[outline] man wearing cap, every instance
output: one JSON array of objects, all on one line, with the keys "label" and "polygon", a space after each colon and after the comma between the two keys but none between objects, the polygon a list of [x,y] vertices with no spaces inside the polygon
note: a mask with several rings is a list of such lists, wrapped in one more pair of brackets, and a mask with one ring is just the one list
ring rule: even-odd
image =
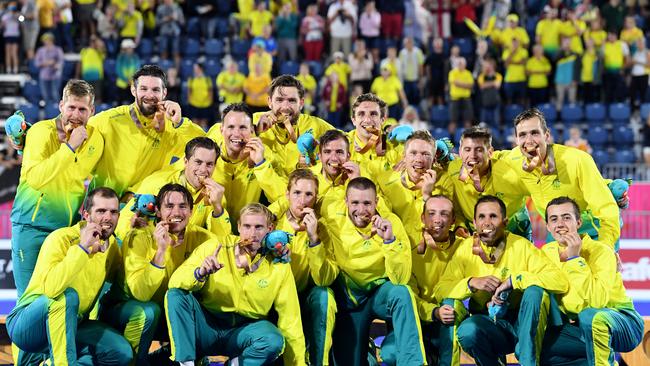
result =
[{"label": "man wearing cap", "polygon": [[252,45],[252,52],[250,52],[248,59],[248,65],[249,73],[252,73],[255,69],[255,64],[260,64],[262,67],[262,73],[270,75],[273,65],[273,60],[271,54],[266,51],[265,47],[265,43],[263,39],[256,39]]},{"label": "man wearing cap", "polygon": [[135,53],[136,43],[131,39],[123,39],[120,46],[121,49],[116,61],[115,70],[116,68],[116,85],[120,93],[119,97],[121,102],[125,102],[131,99],[130,85],[132,76],[140,66],[140,61],[139,56]]},{"label": "man wearing cap", "polygon": [[530,41],[528,34],[524,28],[518,25],[519,19],[517,14],[512,13],[506,17],[507,23],[507,27],[499,32],[499,42],[504,49],[509,49],[512,45],[512,39],[516,37],[519,41],[519,43],[523,48],[528,48]]},{"label": "man wearing cap", "polygon": [[347,90],[348,82],[348,78],[351,72],[351,68],[349,64],[344,61],[344,56],[343,52],[338,51],[333,53],[333,57],[334,61],[327,67],[324,73],[325,76],[328,76],[333,73],[337,73],[339,77],[339,80]]},{"label": "man wearing cap", "polygon": [[388,117],[398,120],[401,119],[402,109],[407,107],[409,102],[404,91],[403,86],[397,75],[393,74],[390,65],[384,61],[381,65],[381,74],[372,81],[370,91],[386,103],[388,110]]},{"label": "man wearing cap", "polygon": [[60,86],[63,68],[64,58],[63,50],[54,43],[54,34],[47,32],[40,37],[43,44],[37,51],[34,59],[36,67],[39,67],[39,85],[41,92],[41,96],[47,105],[53,104],[58,102],[60,97]]}]

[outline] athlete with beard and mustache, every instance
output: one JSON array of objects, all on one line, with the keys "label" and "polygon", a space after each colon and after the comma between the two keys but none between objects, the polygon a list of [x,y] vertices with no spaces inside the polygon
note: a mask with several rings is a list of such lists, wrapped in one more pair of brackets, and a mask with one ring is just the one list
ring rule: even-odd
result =
[{"label": "athlete with beard and mustache", "polygon": [[615,352],[631,352],[642,342],[644,331],[644,320],[635,309],[632,300],[626,293],[621,273],[616,269],[617,258],[609,245],[593,240],[587,235],[580,236],[577,229],[581,226],[580,211],[575,201],[567,197],[559,197],[550,201],[546,209],[546,220],[548,229],[555,241],[545,245],[542,249],[549,258],[562,269],[571,282],[567,293],[557,297],[560,308],[568,318],[561,328],[547,331],[542,357],[543,364],[552,365],[565,364],[606,365],[615,364]]},{"label": "athlete with beard and mustache", "polygon": [[[272,364],[282,353],[284,365],[305,365],[305,344],[301,319],[301,311],[290,263],[273,262],[273,256],[262,251],[264,237],[273,229],[274,216],[265,206],[253,202],[242,209],[239,216],[238,229],[240,236],[225,236],[210,240],[198,247],[191,255],[173,274],[169,282],[169,289],[165,297],[165,308],[172,350],[172,359],[184,365],[194,365],[195,360],[207,355],[219,354],[238,359],[238,365],[261,365]],[[278,315],[277,326],[266,319],[273,308]]]},{"label": "athlete with beard and mustache", "polygon": [[[289,183],[286,194],[286,199],[278,200],[268,208],[278,217],[274,228],[288,232],[294,235],[289,246],[291,250],[291,267],[296,283],[301,309],[303,328],[307,343],[311,365],[330,365],[330,351],[336,311],[336,303],[331,289],[321,286],[321,276],[312,270],[311,262],[318,263],[323,260],[326,254],[322,252],[323,245],[318,244],[328,240],[323,234],[322,223],[319,222],[315,208],[318,196],[319,181],[315,174],[306,169],[297,169],[289,175]],[[280,201],[285,201],[288,208],[283,207]]]},{"label": "athlete with beard and mustache", "polygon": [[[176,183],[182,185],[191,193],[193,206],[190,223],[206,229],[217,235],[227,235],[231,233],[230,217],[225,209],[226,205],[224,194],[226,189],[212,178],[221,151],[214,141],[207,137],[197,137],[186,143],[184,165],[176,164],[151,175],[143,180],[134,190],[137,194],[157,194],[162,187],[169,183]],[[118,237],[123,239],[133,226],[143,227],[147,224],[144,218],[138,218],[130,209],[136,200],[131,199],[121,211],[116,233]]]},{"label": "athlete with beard and mustache", "polygon": [[544,216],[544,209],[553,198],[561,196],[570,196],[576,201],[582,213],[580,233],[588,233],[592,238],[617,248],[620,235],[619,208],[612,194],[609,190],[592,157],[587,153],[577,149],[550,143],[550,134],[543,114],[535,108],[520,113],[514,120],[516,141],[518,146],[512,149],[505,159],[519,175],[531,197],[537,210]]},{"label": "athlete with beard and mustache", "polygon": [[506,204],[506,215],[508,219],[508,231],[532,240],[532,228],[526,204],[526,199],[529,194],[516,171],[505,161],[497,157],[492,148],[492,135],[488,129],[475,126],[464,130],[461,136],[459,150],[460,158],[450,162],[447,171],[453,186],[455,204],[458,208],[459,215],[458,226],[473,233],[475,229],[473,225],[474,206],[480,197],[486,195],[493,195],[498,197]]},{"label": "athlete with beard and mustache", "polygon": [[377,213],[378,198],[375,184],[366,177],[357,177],[347,184],[345,204],[339,203],[329,216],[323,218],[326,239],[320,246],[322,261],[310,263],[312,272],[320,273],[322,286],[331,286],[334,291],[338,310],[334,332],[334,354],[337,364],[357,366],[367,362],[369,329],[372,319],[392,319],[398,347],[397,358],[399,364],[418,365],[426,364],[421,331],[415,302],[407,286],[411,273],[411,248],[408,237],[398,217],[391,213],[381,216]]},{"label": "athlete with beard and mustache", "polygon": [[160,320],[161,312],[164,306],[164,296],[168,288],[168,281],[174,272],[190,255],[194,249],[213,237],[212,233],[192,223],[193,209],[193,197],[188,189],[178,184],[170,183],[165,185],[156,193],[157,224],[140,229],[136,228],[128,232],[121,245],[124,267],[124,272],[120,274],[107,295],[102,298],[99,319],[113,326],[117,329],[124,330],[124,335],[134,349],[134,357],[138,365],[157,365],[168,359],[171,354],[168,346],[155,354],[156,359],[149,359],[149,349],[154,335],[158,334],[156,339],[167,341],[168,337],[165,322]]},{"label": "athlete with beard and mustache", "polygon": [[85,194],[84,180],[93,173],[104,149],[104,139],[97,129],[86,124],[94,112],[94,91],[91,85],[82,80],[70,80],[63,89],[63,98],[59,104],[60,115],[55,118],[35,123],[27,132],[20,179],[11,214],[12,230],[12,251],[13,271],[18,297],[23,294],[31,278],[41,246],[46,237],[56,229],[76,224],[80,218],[78,212]]},{"label": "athlete with beard and mustache", "polygon": [[[472,315],[461,322],[456,333],[459,342],[464,351],[474,358],[478,364],[493,365],[504,362],[507,354],[514,352],[522,365],[538,365],[546,324],[559,319],[548,315],[551,308],[551,294],[564,294],[569,288],[568,278],[542,252],[526,239],[506,230],[507,222],[505,204],[498,197],[486,195],[478,199],[475,206],[474,223],[476,230],[474,236],[464,239],[455,251],[434,291],[435,299],[469,300],[469,310]],[[491,303],[503,303],[499,298],[502,291],[510,291],[508,313],[502,318],[493,319],[487,315],[487,306]]]},{"label": "athlete with beard and mustache", "polygon": [[[424,344],[430,361],[437,360],[428,364],[451,365],[459,364],[460,349],[458,342],[453,339],[457,326],[467,313],[461,301],[446,300],[434,297],[434,289],[457,248],[464,238],[455,236],[452,230],[455,220],[454,205],[451,199],[443,195],[438,194],[431,197],[426,200],[421,218],[423,224],[422,239],[418,246],[412,250],[412,274],[409,284],[415,298],[424,338]],[[381,360],[387,365],[396,365],[395,355],[396,351],[394,333],[390,332],[386,337],[381,346]]]},{"label": "athlete with beard and mustache", "polygon": [[108,186],[116,190],[124,202],[128,201],[135,186],[151,174],[169,164],[171,153],[183,148],[188,141],[195,137],[205,135],[204,131],[186,118],[182,118],[179,104],[173,101],[165,100],[167,92],[167,80],[164,71],[155,65],[145,65],[133,75],[131,91],[135,99],[134,103],[113,108],[99,114],[90,120],[89,124],[101,132],[106,142],[104,154],[97,166],[92,186]]},{"label": "athlete with beard and mustache", "polygon": [[59,365],[77,365],[83,363],[90,363],[98,365],[127,365],[133,360],[130,344],[115,330],[99,322],[87,319],[97,300],[105,282],[112,282],[121,268],[120,249],[113,234],[119,215],[119,203],[117,195],[112,189],[102,187],[89,192],[84,202],[83,220],[75,225],[56,230],[47,237],[40,252],[34,274],[26,290],[18,300],[16,306],[7,317],[7,330],[12,341],[23,351],[47,354],[50,358],[49,363]]}]

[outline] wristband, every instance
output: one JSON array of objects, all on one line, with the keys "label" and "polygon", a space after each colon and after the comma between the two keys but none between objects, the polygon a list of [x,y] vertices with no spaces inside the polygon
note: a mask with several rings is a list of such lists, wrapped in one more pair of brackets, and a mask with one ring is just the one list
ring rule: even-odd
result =
[{"label": "wristband", "polygon": [[266,162],[266,161],[265,157],[261,162],[254,165],[254,167],[258,167]]},{"label": "wristband", "polygon": [[313,243],[310,241],[309,240],[308,247],[311,248],[315,247],[321,244],[321,242],[319,239],[318,241]]},{"label": "wristband", "polygon": [[194,271],[194,275],[195,279],[199,282],[205,282],[207,277],[207,275],[205,276],[200,276],[199,273],[200,269],[198,266]]},{"label": "wristband", "polygon": [[221,213],[219,215],[215,215],[213,210],[212,217],[216,219],[217,218],[219,218],[224,214],[225,210],[222,206],[222,208]]},{"label": "wristband", "polygon": [[396,237],[394,236],[393,238],[387,241],[385,240],[383,241],[385,245],[386,244],[390,244],[396,241]]},{"label": "wristband", "polygon": [[65,145],[74,153],[76,153],[75,149],[68,143],[66,141]]},{"label": "wristband", "polygon": [[566,261],[568,261],[576,258],[580,258],[579,254],[578,256],[573,256],[566,259]]},{"label": "wristband", "polygon": [[80,244],[78,244],[78,245],[85,253],[89,255],[91,254],[85,247]]},{"label": "wristband", "polygon": [[165,266],[159,266],[152,261],[150,261],[150,264],[156,268],[161,269],[165,269]]}]

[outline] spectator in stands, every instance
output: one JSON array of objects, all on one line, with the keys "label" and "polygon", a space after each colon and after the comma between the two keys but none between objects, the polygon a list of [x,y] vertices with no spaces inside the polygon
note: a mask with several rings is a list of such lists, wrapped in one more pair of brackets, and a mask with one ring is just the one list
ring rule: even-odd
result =
[{"label": "spectator in stands", "polygon": [[273,14],[267,10],[267,2],[262,0],[256,1],[254,10],[248,14],[248,18],[250,22],[250,26],[249,33],[252,38],[259,37],[263,36],[263,31],[265,26],[272,24],[273,20]]},{"label": "spectator in stands", "polygon": [[398,119],[401,117],[402,111],[408,104],[408,99],[407,99],[403,89],[402,84],[397,76],[393,74],[390,67],[386,63],[382,63],[380,68],[381,72],[379,76],[374,79],[370,89],[372,94],[373,93],[387,104],[388,110],[388,118]]},{"label": "spectator in stands", "polygon": [[609,2],[601,7],[601,15],[605,22],[607,32],[612,32],[618,35],[622,29],[624,20],[625,12],[625,5],[619,0],[609,0]]},{"label": "spectator in stands", "polygon": [[590,0],[584,0],[575,6],[575,10],[578,17],[579,18],[586,21],[592,21],[600,18],[599,14],[599,10],[597,6]]},{"label": "spectator in stands", "polygon": [[464,57],[460,55],[460,47],[457,45],[453,45],[450,49],[450,53],[449,57],[450,67],[451,69],[456,68],[457,68],[460,61],[460,58],[464,58]]},{"label": "spectator in stands", "polygon": [[130,86],[133,74],[140,68],[141,64],[140,57],[135,53],[136,43],[131,39],[124,39],[121,43],[121,49],[116,61],[116,73],[117,77],[116,81],[116,85],[118,89],[118,101],[122,104],[127,104],[131,102],[133,98]]},{"label": "spectator in stands", "polygon": [[55,0],[57,8],[57,16],[54,18],[59,20],[56,23],[57,44],[59,44],[65,52],[73,52],[75,51],[73,39],[72,28],[73,17],[71,0]]},{"label": "spectator in stands", "polygon": [[402,74],[401,63],[399,62],[397,48],[393,46],[387,47],[387,53],[386,58],[382,59],[380,63],[382,65],[387,65],[390,69],[392,73],[396,77],[401,80],[402,78]]},{"label": "spectator in stands", "polygon": [[183,11],[179,5],[173,0],[165,0],[156,8],[156,20],[158,27],[159,40],[158,47],[162,59],[168,59],[170,49],[175,62],[176,66],[180,66],[180,39],[182,27],[185,22]]},{"label": "spectator in stands", "polygon": [[473,35],[472,31],[466,26],[465,21],[466,18],[470,20],[475,23],[477,22],[476,5],[476,1],[462,0],[457,1],[453,1],[451,6],[455,8],[454,15],[454,21],[453,25],[452,30],[454,37],[467,38]]},{"label": "spectator in stands", "polygon": [[415,130],[429,130],[430,127],[428,122],[421,119],[419,116],[417,109],[413,106],[409,104],[404,110],[402,117],[399,121],[399,125],[407,125],[411,126]]},{"label": "spectator in stands", "polygon": [[167,71],[167,94],[166,99],[173,101],[180,101],[181,89],[181,83],[180,78],[178,74],[178,69],[175,67],[170,67]]},{"label": "spectator in stands", "polygon": [[334,126],[338,128],[343,128],[343,123],[342,117],[343,113],[343,109],[347,103],[347,91],[345,86],[340,82],[338,73],[333,72],[328,75],[322,90],[322,99],[325,105],[327,112],[327,121]]},{"label": "spectator in stands", "polygon": [[400,68],[402,71],[402,80],[406,96],[410,103],[414,105],[419,105],[420,101],[420,86],[424,76],[424,55],[420,48],[416,47],[412,38],[408,37],[404,39],[404,48],[400,50],[399,55]]},{"label": "spectator in stands", "polygon": [[522,105],[524,99],[526,87],[526,70],[525,66],[528,58],[528,50],[520,46],[519,39],[513,38],[511,47],[503,52],[502,58],[505,66],[505,82],[504,89],[508,104],[516,103]]},{"label": "spectator in stands", "polygon": [[526,74],[528,78],[528,95],[531,106],[537,106],[537,105],[549,102],[549,94],[548,89],[549,85],[548,80],[548,76],[551,72],[551,64],[548,59],[544,56],[544,52],[543,48],[540,44],[536,44],[533,48],[533,57],[527,60],[526,65]]},{"label": "spectator in stands", "polygon": [[260,37],[255,37],[253,40],[253,44],[258,41],[262,41],[264,44],[264,50],[268,53],[274,58],[278,53],[278,45],[275,38],[273,36],[273,28],[270,24],[263,27],[262,34]]},{"label": "spectator in stands", "polygon": [[379,51],[381,16],[375,6],[375,1],[370,1],[366,2],[364,9],[359,18],[359,29],[360,35],[366,46],[372,53],[374,60],[379,60]]},{"label": "spectator in stands", "polygon": [[353,54],[348,55],[348,61],[351,70],[350,75],[350,80],[353,87],[359,85],[362,87],[363,93],[369,92],[371,83],[373,78],[374,62],[373,55],[367,52],[365,40],[358,39],[355,43],[355,50]]},{"label": "spectator in stands", "polygon": [[153,39],[156,35],[156,19],[155,6],[154,2],[157,0],[139,0],[137,3],[137,10],[141,13],[143,20],[143,32],[142,37]]},{"label": "spectator in stands", "polygon": [[608,31],[607,39],[603,47],[604,61],[603,84],[605,92],[605,99],[606,103],[621,102],[625,99],[624,81],[623,76],[624,70],[629,54],[629,49],[626,43],[618,40],[616,32]]},{"label": "spectator in stands", "polygon": [[266,45],[264,40],[258,39],[253,42],[252,49],[248,57],[248,68],[250,74],[254,69],[255,65],[260,65],[262,68],[262,72],[270,75],[273,67],[273,59],[271,54],[265,50]]},{"label": "spectator in stands", "polygon": [[5,12],[0,19],[0,21],[3,31],[5,62],[5,73],[18,73],[19,63],[19,59],[20,29],[20,25],[18,8],[16,4],[12,2],[8,6]]},{"label": "spectator in stands", "polygon": [[630,97],[630,103],[633,110],[638,107],[646,101],[646,92],[648,88],[648,71],[650,67],[650,53],[646,46],[646,41],[644,37],[636,38],[636,44],[630,60],[631,66]]},{"label": "spectator in stands", "polygon": [[450,26],[451,22],[451,1],[436,0],[438,1],[429,1],[428,3],[429,9],[433,15],[432,19],[433,21],[431,25],[433,30],[433,36],[445,39],[451,37],[451,30]]},{"label": "spectator in stands", "polygon": [[480,120],[492,126],[498,126],[500,121],[499,114],[499,109],[501,105],[500,95],[500,91],[503,78],[501,74],[496,71],[496,62],[492,59],[488,59],[483,62],[483,69],[477,80],[480,91],[480,99],[481,103]]},{"label": "spectator in stands", "polygon": [[[191,0],[187,2],[187,8],[194,14],[198,15],[202,36],[206,39],[210,39],[214,37],[217,26],[218,25],[217,11],[216,7],[217,1],[211,0]],[[244,12],[244,14],[248,14],[251,12]]]},{"label": "spectator in stands", "polygon": [[558,18],[558,14],[556,9],[554,9],[547,5],[544,8],[544,17],[537,23],[535,32],[536,36],[536,43],[543,45],[545,55],[551,60],[554,60],[556,54],[559,50],[560,46],[560,40],[559,35],[562,23]]},{"label": "spectator in stands", "polygon": [[527,32],[523,27],[519,26],[519,15],[512,13],[507,16],[506,18],[508,26],[499,32],[498,41],[497,43],[501,45],[505,49],[511,47],[513,38],[519,39],[520,45],[527,49],[530,43],[530,39]]},{"label": "spectator in stands", "polygon": [[292,4],[287,2],[283,4],[279,13],[275,20],[275,25],[278,42],[278,60],[281,62],[288,60],[296,61],[298,57],[297,52],[298,24],[299,21],[298,16],[292,9]]},{"label": "spectator in stands", "polygon": [[642,30],[636,26],[636,22],[634,16],[626,16],[625,19],[624,28],[620,34],[620,40],[626,43],[630,49],[633,54],[635,49],[637,40],[645,37]]},{"label": "spectator in stands", "polygon": [[98,34],[104,42],[107,49],[108,54],[114,57],[118,50],[117,49],[119,37],[119,28],[116,16],[116,7],[113,5],[108,5],[103,13],[100,9],[96,9],[93,15],[97,22],[97,32]]},{"label": "spectator in stands", "polygon": [[582,20],[578,18],[576,13],[573,9],[568,9],[566,13],[566,19],[562,23],[560,30],[560,38],[570,38],[570,48],[575,54],[580,55],[584,52],[582,41],[582,36],[586,29],[586,23]]},{"label": "spectator in stands", "polygon": [[188,80],[188,103],[191,108],[190,114],[193,122],[200,126],[207,132],[207,131],[215,119],[214,108],[213,109],[214,102],[213,91],[214,85],[212,79],[204,73],[203,65],[197,61],[193,67],[193,74]]},{"label": "spectator in stands", "polygon": [[450,71],[448,77],[450,101],[450,121],[448,129],[451,134],[455,133],[458,121],[464,122],[465,127],[469,127],[474,118],[471,97],[474,81],[473,77],[470,71],[466,69],[466,63],[465,59],[461,57],[457,66]]},{"label": "spectator in stands", "polygon": [[316,80],[310,73],[309,65],[305,61],[300,64],[299,74],[296,77],[302,84],[305,90],[303,110],[303,113],[307,114],[311,114],[315,111],[314,98],[318,85]]},{"label": "spectator in stands", "polygon": [[582,138],[582,133],[579,127],[574,127],[569,128],[569,138],[564,143],[564,145],[574,147],[578,149],[586,152],[591,155],[592,149],[589,143],[586,139]]},{"label": "spectator in stands", "polygon": [[346,55],[351,52],[352,40],[356,33],[357,15],[357,10],[356,5],[349,0],[337,0],[328,7],[327,16],[330,28],[330,54],[333,56],[336,51],[341,51]]},{"label": "spectator in stands", "polygon": [[583,38],[586,47],[587,40],[591,40],[593,42],[596,49],[600,49],[604,43],[607,37],[607,32],[603,29],[602,22],[601,18],[598,17],[594,19],[589,23],[589,27],[583,34]]},{"label": "spectator in stands", "polygon": [[265,72],[264,65],[256,62],[250,70],[249,74],[243,84],[243,89],[246,96],[245,101],[253,113],[268,110],[268,91],[272,81],[269,73]]},{"label": "spectator in stands", "polygon": [[21,31],[23,49],[28,60],[32,60],[34,56],[36,44],[40,28],[38,18],[38,9],[36,5],[36,0],[21,0],[22,6],[20,12],[24,18],[21,23]]},{"label": "spectator in stands", "polygon": [[564,104],[565,95],[568,95],[569,103],[573,104],[576,102],[577,94],[577,80],[579,80],[579,70],[580,64],[578,55],[572,50],[571,43],[571,38],[564,37],[561,42],[561,49],[558,55],[555,71],[554,80],[556,95],[556,108],[559,112]]},{"label": "spectator in stands", "polygon": [[348,86],[348,79],[351,72],[351,67],[344,60],[344,52],[336,51],[333,56],[334,62],[329,65],[325,71],[325,76],[328,76],[332,73],[337,73],[339,77],[339,81],[347,90]]},{"label": "spectator in stands", "polygon": [[377,9],[381,15],[381,24],[382,36],[386,39],[392,39],[395,41],[401,40],[403,28],[403,24],[405,9],[404,0],[377,0]]},{"label": "spectator in stands", "polygon": [[217,88],[219,91],[219,101],[226,106],[231,104],[243,102],[243,86],[246,76],[239,72],[237,62],[230,59],[226,61],[225,69],[219,73],[216,79]]},{"label": "spectator in stands", "polygon": [[55,0],[36,0],[36,6],[38,10],[38,16],[40,28],[40,32],[41,36],[46,33],[50,33],[55,31],[55,21],[54,17],[56,10],[56,5]]},{"label": "spectator in stands", "polygon": [[78,0],[73,3],[73,10],[75,14],[76,21],[79,25],[79,35],[81,44],[85,45],[89,42],[90,36],[96,33],[96,28],[94,18],[94,13],[97,8],[97,0]]},{"label": "spectator in stands", "polygon": [[144,26],[144,21],[141,12],[136,9],[133,1],[129,1],[125,11],[119,13],[116,17],[119,28],[119,34],[121,39],[133,39],[135,45],[139,44],[141,38],[143,34]]},{"label": "spectator in stands", "polygon": [[103,42],[98,36],[93,34],[90,37],[88,46],[83,48],[80,53],[80,61],[77,65],[77,78],[80,78],[88,82],[93,88],[95,92],[95,105],[102,104],[103,98],[104,62],[106,55],[106,50]]},{"label": "spectator in stands", "polygon": [[648,168],[650,168],[650,115],[648,115],[646,119],[646,123],[643,127],[642,131],[643,135],[642,142],[642,148],[643,156],[645,163]]},{"label": "spectator in stands", "polygon": [[40,37],[43,44],[37,51],[35,57],[35,64],[39,69],[39,85],[41,92],[41,96],[46,104],[50,104],[57,103],[60,98],[61,82],[64,60],[63,50],[54,44],[54,34],[47,32]]},{"label": "spectator in stands", "polygon": [[445,97],[445,83],[447,74],[446,70],[449,70],[449,67],[444,56],[443,42],[442,38],[435,38],[433,41],[432,51],[428,54],[425,60],[428,81],[429,81],[429,87],[430,105],[443,105]]},{"label": "spectator in stands", "polygon": [[301,23],[300,32],[300,36],[305,56],[305,61],[317,61],[321,60],[324,43],[325,20],[317,13],[318,9],[318,6],[314,4],[310,4],[307,8],[306,14]]},{"label": "spectator in stands", "polygon": [[600,94],[602,70],[602,56],[596,49],[593,38],[585,38],[585,53],[582,55],[580,63],[580,82],[583,98],[585,103],[595,103],[600,101]]}]

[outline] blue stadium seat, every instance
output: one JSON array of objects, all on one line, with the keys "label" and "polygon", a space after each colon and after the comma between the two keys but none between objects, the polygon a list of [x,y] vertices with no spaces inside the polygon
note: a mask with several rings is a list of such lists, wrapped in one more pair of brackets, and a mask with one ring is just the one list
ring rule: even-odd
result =
[{"label": "blue stadium seat", "polygon": [[631,128],[626,126],[621,125],[614,127],[613,136],[613,141],[618,147],[623,146],[630,145],[634,144],[634,133]]},{"label": "blue stadium seat", "polygon": [[561,111],[561,120],[565,123],[569,124],[573,124],[578,123],[583,120],[584,116],[583,111],[581,106],[576,104],[567,104],[569,105],[564,105]]},{"label": "blue stadium seat", "polygon": [[237,62],[238,66],[238,71],[244,75],[248,75],[249,71],[248,66],[248,62],[245,60],[240,60]]},{"label": "blue stadium seat", "polygon": [[193,69],[194,61],[190,59],[184,59],[181,63],[179,74],[181,80],[188,80],[186,79],[193,75]]},{"label": "blue stadium seat", "polygon": [[559,132],[557,128],[549,127],[549,130],[551,135],[553,139],[553,141],[557,142],[560,141],[560,136]]},{"label": "blue stadium seat", "polygon": [[41,120],[39,107],[37,104],[27,103],[28,104],[23,104],[18,106],[18,109],[22,111],[25,117],[26,122],[35,123]]},{"label": "blue stadium seat", "polygon": [[446,126],[449,121],[449,110],[447,105],[441,105],[437,106],[433,106],[431,109],[431,121],[434,125],[439,127]]},{"label": "blue stadium seat", "polygon": [[595,149],[599,148],[603,148],[608,141],[608,133],[606,129],[600,126],[594,126],[589,129],[587,136],[587,139],[591,146]]},{"label": "blue stadium seat", "polygon": [[642,122],[647,120],[650,114],[650,103],[644,103],[641,105],[640,112],[640,116],[642,120]]},{"label": "blue stadium seat", "polygon": [[106,58],[104,61],[104,72],[105,78],[108,83],[114,83],[117,77],[116,62],[116,60],[111,58]]},{"label": "blue stadium seat", "polygon": [[74,77],[76,73],[77,63],[77,61],[71,61],[65,60],[63,65],[62,78],[62,82],[66,82]]},{"label": "blue stadium seat", "polygon": [[602,169],[602,167],[610,162],[610,158],[608,153],[606,151],[599,149],[597,149],[593,151],[592,156],[597,166]]},{"label": "blue stadium seat", "polygon": [[461,55],[466,56],[464,57],[472,56],[474,52],[474,44],[471,38],[456,38],[458,39],[454,39],[452,43],[460,48],[460,51]]},{"label": "blue stadium seat", "polygon": [[221,64],[218,60],[210,59],[204,63],[204,70],[205,74],[213,78],[217,78],[216,77],[221,71]]},{"label": "blue stadium seat", "polygon": [[181,47],[184,58],[189,59],[195,59],[199,56],[200,48],[200,43],[198,39],[194,38],[186,38],[183,43],[183,46]]},{"label": "blue stadium seat", "polygon": [[438,127],[431,131],[432,136],[437,139],[446,138],[450,138],[448,130],[446,128]]},{"label": "blue stadium seat", "polygon": [[228,18],[222,17],[217,17],[216,20],[217,25],[216,28],[216,32],[215,36],[221,38],[225,38],[229,36],[230,30]]},{"label": "blue stadium seat", "polygon": [[113,107],[110,104],[106,103],[102,103],[98,105],[97,105],[95,109],[95,113],[97,114],[109,109]]},{"label": "blue stadium seat", "polygon": [[56,103],[52,103],[45,106],[44,117],[45,119],[49,119],[57,117],[60,113],[58,104]]},{"label": "blue stadium seat", "polygon": [[187,106],[188,104],[189,93],[188,88],[188,83],[187,81],[183,81],[181,84],[181,90],[180,99],[181,99],[179,103],[183,106]]},{"label": "blue stadium seat", "polygon": [[631,164],[636,163],[637,159],[635,154],[633,150],[629,149],[621,149],[623,150],[618,150],[614,153],[613,158],[614,163]]},{"label": "blue stadium seat", "polygon": [[28,80],[30,81],[26,81],[23,87],[23,95],[30,103],[38,105],[41,99],[41,93],[40,88],[37,82],[33,80]]},{"label": "blue stadium seat", "polygon": [[231,56],[237,60],[245,60],[247,57],[248,51],[251,45],[250,41],[246,40],[238,39],[234,39],[231,44]]},{"label": "blue stadium seat", "polygon": [[614,103],[609,106],[609,111],[608,116],[610,120],[614,123],[629,123],[631,113],[630,109],[629,104],[625,103]]},{"label": "blue stadium seat", "polygon": [[154,52],[153,47],[153,43],[150,39],[146,38],[142,38],[136,50],[138,54],[141,58],[150,58]]},{"label": "blue stadium seat", "polygon": [[515,117],[522,112],[523,112],[524,108],[520,105],[516,104],[510,104],[505,107],[504,112],[504,116],[505,124],[509,125],[510,124],[514,121]]},{"label": "blue stadium seat", "polygon": [[460,140],[463,132],[464,132],[465,128],[459,127],[458,127],[455,132],[454,136],[453,137],[453,141],[454,145],[458,146]]},{"label": "blue stadium seat", "polygon": [[298,75],[299,71],[299,64],[293,61],[286,61],[280,65],[280,74]]},{"label": "blue stadium seat", "polygon": [[28,61],[28,65],[29,73],[30,77],[34,80],[38,80],[39,78],[39,69],[36,65],[35,62],[35,58],[32,58],[32,59]]},{"label": "blue stadium seat", "polygon": [[310,61],[308,62],[309,66],[311,75],[318,81],[323,76],[324,70],[323,65],[321,62],[317,61]]},{"label": "blue stadium seat", "polygon": [[548,124],[551,125],[557,120],[557,110],[556,110],[554,105],[549,103],[547,103],[536,106],[543,114]]},{"label": "blue stadium seat", "polygon": [[174,63],[172,60],[168,59],[161,59],[158,63],[158,64],[166,73],[170,68],[174,67]]},{"label": "blue stadium seat", "polygon": [[604,104],[600,103],[593,103],[591,104],[587,104],[585,110],[585,117],[587,121],[592,122],[596,122],[601,123],[605,120],[606,116],[606,110]]},{"label": "blue stadium seat", "polygon": [[205,55],[209,58],[213,58],[220,59],[224,54],[224,44],[221,40],[217,39],[210,39],[205,42]]},{"label": "blue stadium seat", "polygon": [[192,37],[198,38],[201,37],[201,30],[200,21],[198,17],[189,17],[191,18],[187,19],[185,30],[187,36]]}]

